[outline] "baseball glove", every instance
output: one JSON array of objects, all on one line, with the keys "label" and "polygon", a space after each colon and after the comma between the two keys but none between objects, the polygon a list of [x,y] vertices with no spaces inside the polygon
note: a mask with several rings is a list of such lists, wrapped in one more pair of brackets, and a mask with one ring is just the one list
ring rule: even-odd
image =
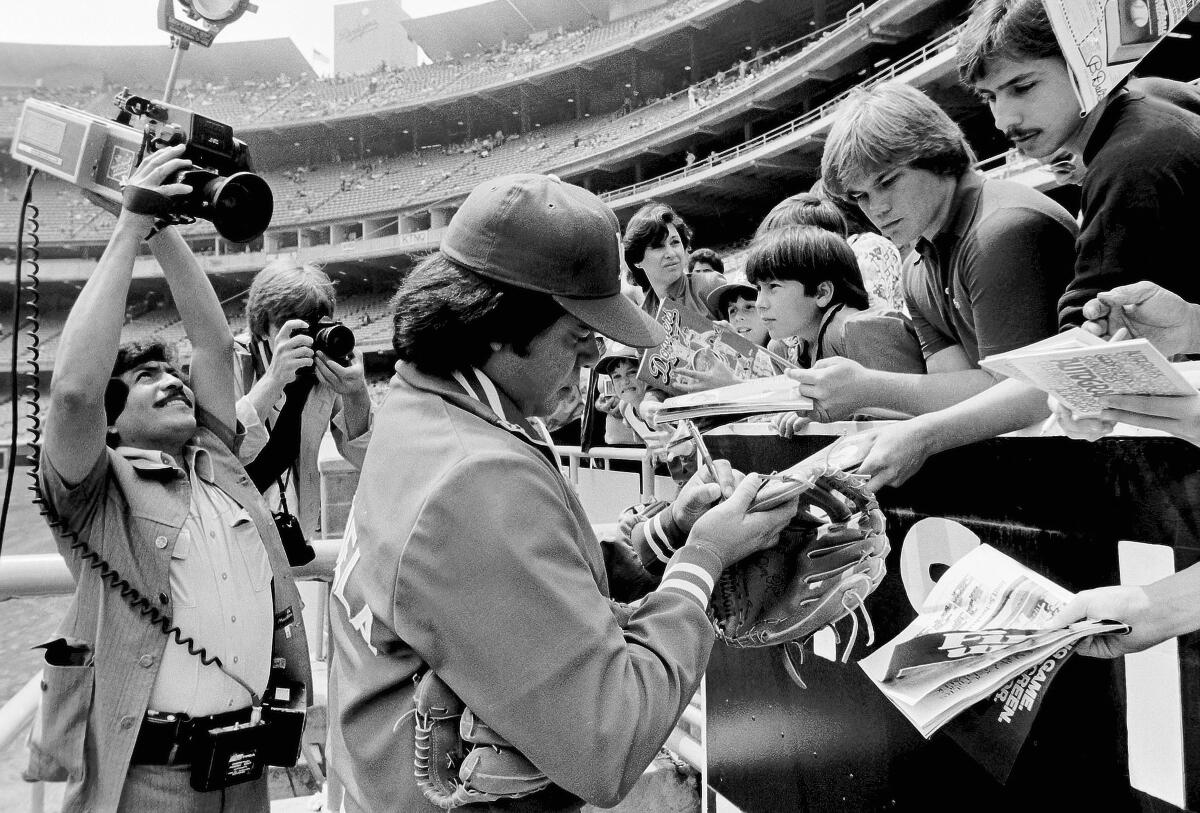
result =
[{"label": "baseball glove", "polygon": [[422,792],[431,803],[445,810],[467,805],[519,798],[547,788],[551,780],[496,732],[479,719],[433,671],[429,669],[420,680],[414,695],[415,733],[414,773]]},{"label": "baseball glove", "polygon": [[785,668],[795,681],[802,685],[792,654],[803,656],[802,645],[817,632],[849,615],[854,626],[842,659],[847,661],[859,628],[855,610],[861,610],[868,630],[868,643],[873,643],[873,630],[863,602],[878,585],[885,574],[885,559],[890,548],[885,532],[885,519],[873,495],[861,486],[864,478],[835,469],[817,469],[807,478],[787,477],[767,483],[775,494],[768,496],[764,487],[756,503],[777,503],[800,492],[800,505],[795,516],[781,533],[779,543],[726,568],[717,582],[708,612],[719,637],[731,647],[760,647],[784,645]]}]

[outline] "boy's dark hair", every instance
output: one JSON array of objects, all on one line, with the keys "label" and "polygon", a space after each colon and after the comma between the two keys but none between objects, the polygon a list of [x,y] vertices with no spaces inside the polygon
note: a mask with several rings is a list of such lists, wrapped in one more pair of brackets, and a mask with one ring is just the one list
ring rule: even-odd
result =
[{"label": "boy's dark hair", "polygon": [[632,281],[644,291],[649,290],[650,284],[646,274],[636,266],[642,262],[647,248],[663,245],[668,237],[668,226],[674,225],[686,250],[690,250],[693,233],[687,223],[670,207],[665,204],[650,202],[639,209],[630,220],[626,227],[622,243],[624,259]]},{"label": "boy's dark hair", "polygon": [[989,62],[998,58],[1021,60],[1052,58],[1063,60],[1063,54],[1054,32],[1042,0],[983,0],[974,6],[967,21],[960,30],[957,45],[957,62],[960,81],[971,86],[987,75]]},{"label": "boy's dark hair", "polygon": [[399,358],[430,374],[445,375],[468,366],[481,367],[492,354],[491,343],[510,344],[518,355],[526,356],[531,341],[566,313],[550,295],[525,290],[487,279],[451,261],[440,251],[435,251],[408,274],[391,300],[393,315],[393,347]]},{"label": "boy's dark hair", "polygon": [[719,273],[724,273],[724,264],[722,259],[716,251],[708,248],[701,248],[690,253],[687,269],[689,272],[693,271],[696,265],[701,263],[706,264],[713,270]]},{"label": "boy's dark hair", "polygon": [[813,226],[786,226],[769,231],[754,239],[747,256],[745,269],[747,280],[753,284],[774,280],[801,282],[806,295],[815,296],[819,285],[827,281],[833,285],[834,295],[830,305],[841,303],[863,311],[869,307],[868,297],[854,252],[844,238],[830,231]]},{"label": "boy's dark hair", "polygon": [[[120,379],[121,375],[147,362],[163,362],[177,366],[177,355],[174,347],[160,340],[130,340],[120,345],[104,395],[104,406],[107,425],[111,427],[124,409],[128,395],[128,386]],[[120,445],[120,435],[114,430],[109,430],[105,441],[110,447],[115,448]]]},{"label": "boy's dark hair", "polygon": [[754,237],[757,238],[772,230],[792,225],[813,226],[833,232],[842,237],[847,237],[847,225],[845,219],[837,208],[829,202],[811,193],[799,193],[786,198],[771,209],[756,229]]}]

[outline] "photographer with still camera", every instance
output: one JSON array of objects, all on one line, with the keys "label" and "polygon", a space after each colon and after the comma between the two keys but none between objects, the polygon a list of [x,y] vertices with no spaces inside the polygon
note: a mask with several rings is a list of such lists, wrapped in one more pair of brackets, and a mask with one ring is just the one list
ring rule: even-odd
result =
[{"label": "photographer with still camera", "polygon": [[240,454],[253,481],[271,504],[292,565],[305,564],[314,556],[308,543],[320,529],[320,477],[317,465],[319,446],[328,426],[340,452],[355,468],[360,468],[369,439],[372,407],[366,384],[362,358],[354,349],[354,335],[349,328],[332,320],[336,304],[334,286],[326,274],[315,266],[282,259],[267,266],[252,281],[247,301],[248,335],[238,336],[235,345],[239,396],[236,413],[248,432]]},{"label": "photographer with still camera", "polygon": [[[265,764],[295,763],[310,671],[299,597],[271,514],[236,456],[242,437],[235,410],[233,339],[216,294],[179,234],[126,207],[120,214],[112,238],[66,320],[55,367],[39,479],[54,537],[76,580],[75,594],[55,640],[45,644],[40,717],[31,736],[28,780],[67,781],[64,811],[269,811]],[[174,366],[172,349],[160,343],[119,343],[136,254],[147,239],[163,270],[193,348],[190,379]],[[183,196],[192,190],[171,180],[191,165],[181,144],[150,153],[128,178],[126,200]]]}]

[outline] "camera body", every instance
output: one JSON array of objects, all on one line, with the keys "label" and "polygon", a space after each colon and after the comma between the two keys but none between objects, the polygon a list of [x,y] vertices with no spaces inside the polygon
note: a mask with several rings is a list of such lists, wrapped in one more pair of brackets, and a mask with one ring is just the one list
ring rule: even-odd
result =
[{"label": "camera body", "polygon": [[[186,223],[198,219],[210,220],[224,238],[233,242],[247,242],[259,236],[269,225],[273,209],[273,197],[268,183],[252,172],[249,152],[245,143],[234,137],[230,126],[177,106],[134,96],[126,90],[113,99],[120,111],[114,121],[69,106],[27,98],[9,150],[14,158],[120,206],[124,184],[145,155],[176,144],[186,144],[183,156],[195,165],[171,180],[193,187],[191,194],[174,198],[170,222]],[[140,130],[129,123],[135,115],[146,122]]]},{"label": "camera body", "polygon": [[313,339],[313,350],[323,352],[332,359],[344,365],[349,362],[355,346],[355,338],[352,330],[340,322],[323,318],[314,322],[310,322],[306,328],[296,330],[293,335],[306,335]]}]

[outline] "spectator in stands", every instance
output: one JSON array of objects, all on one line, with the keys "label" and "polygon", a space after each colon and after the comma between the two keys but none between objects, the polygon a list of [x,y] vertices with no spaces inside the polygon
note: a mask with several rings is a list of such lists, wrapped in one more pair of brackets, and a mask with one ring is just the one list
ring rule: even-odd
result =
[{"label": "spectator in stands", "polygon": [[413,707],[417,681],[440,679],[446,694],[472,711],[507,748],[479,752],[512,768],[505,777],[543,774],[547,782],[536,796],[488,807],[567,813],[590,803],[610,808],[622,799],[659,750],[702,677],[715,638],[704,608],[724,566],[768,545],[796,510],[796,500],[767,513],[745,511],[762,478],[752,473],[736,488],[695,479],[654,523],[666,569],[660,583],[637,604],[614,613],[604,555],[585,512],[527,417],[546,413],[562,389],[599,358],[595,330],[634,346],[653,346],[665,338],[661,328],[620,294],[616,216],[594,195],[548,175],[504,175],[475,188],[449,222],[440,249],[406,275],[395,297],[394,346],[401,359],[366,458],[330,603],[335,655],[330,674],[331,765],[346,794],[331,806],[347,813],[435,813],[443,808],[426,799],[414,738],[423,721],[403,712]]},{"label": "spectator in stands", "polygon": [[316,457],[327,428],[331,431],[340,453],[356,468],[360,466],[369,440],[372,406],[366,384],[361,353],[355,349],[350,358],[336,359],[313,349],[313,337],[306,332],[312,324],[335,317],[336,301],[333,284],[322,270],[313,265],[281,259],[265,267],[252,281],[247,301],[248,334],[238,337],[236,347],[239,398],[236,411],[248,434],[239,454],[252,478],[274,509],[294,513],[307,539],[315,538],[320,526],[320,479]]},{"label": "spectator in stands", "polygon": [[743,279],[736,279],[731,277],[729,282],[714,289],[708,299],[709,307],[739,335],[757,345],[765,347],[769,340],[769,333],[756,304],[759,289]]},{"label": "spectator in stands", "polygon": [[[72,307],[61,334],[38,478],[49,515],[58,524],[54,537],[76,580],[75,595],[56,639],[44,645],[40,723],[33,728],[27,780],[66,781],[64,811],[269,811],[268,776],[208,792],[194,791],[189,781],[196,740],[212,729],[250,722],[273,677],[312,686],[299,597],[272,517],[235,455],[241,437],[235,410],[232,337],[214,289],[175,228],[156,226],[155,217],[123,208],[105,252]],[[137,254],[148,240],[178,305],[193,352],[189,379],[175,367],[173,349],[159,343],[120,343],[121,325]],[[181,145],[152,152],[129,176],[125,200],[147,199],[191,193],[190,187],[168,181],[189,166]],[[146,616],[153,607],[177,626],[174,641]],[[106,567],[85,566],[79,556],[90,550]],[[223,662],[200,661],[219,654]]]},{"label": "spectator in stands", "polygon": [[695,164],[696,160],[696,156],[693,150],[690,148],[686,151],[685,158],[685,168],[690,168]]},{"label": "spectator in stands", "polygon": [[819,178],[809,192],[828,202],[837,209],[845,221],[847,241],[855,252],[872,307],[890,309],[907,314],[907,306],[904,301],[902,278],[903,254],[910,251],[911,247],[899,248],[890,240],[882,235],[858,207],[826,192]]},{"label": "spectator in stands", "polygon": [[[852,360],[866,369],[905,374],[924,374],[925,368],[920,346],[910,321],[895,313],[872,313],[853,251],[838,233],[814,226],[783,226],[755,238],[746,259],[746,279],[758,287],[757,309],[773,340],[773,351],[793,356],[789,360],[808,368],[820,360],[836,357]],[[782,344],[785,337],[799,339],[799,343]]]},{"label": "spectator in stands", "polygon": [[1145,279],[1164,285],[1189,301],[1200,302],[1200,277],[1181,266],[1176,253],[1179,236],[1190,233],[1200,221],[1200,88],[1162,79],[1129,79],[1084,116],[1069,71],[1041,0],[988,0],[975,6],[959,37],[957,52],[960,77],[990,106],[997,127],[1026,155],[1047,160],[1061,151],[1070,152],[1082,162],[1082,212],[1075,275],[1059,303],[1059,320],[1065,325],[1082,323],[1080,308],[1098,292]]},{"label": "spectator in stands", "polygon": [[714,271],[687,272],[692,236],[692,231],[685,221],[668,205],[650,202],[639,209],[626,226],[623,242],[624,259],[632,279],[646,294],[641,306],[647,313],[656,314],[663,299],[671,299],[682,303],[711,318],[718,318],[708,307],[707,298],[714,288],[726,282],[721,274]]},{"label": "spectator in stands", "polygon": [[724,263],[719,254],[710,248],[700,248],[690,253],[687,265],[687,274],[704,273],[712,273],[723,275],[725,270]]},{"label": "spectator in stands", "polygon": [[1074,259],[1075,223],[1067,211],[1040,193],[1016,182],[987,179],[972,168],[973,156],[960,129],[939,106],[913,87],[895,82],[879,84],[848,99],[831,131],[822,159],[822,180],[828,192],[854,202],[897,245],[915,245],[920,259],[905,278],[905,295],[930,374],[914,375],[869,370],[847,358],[819,360],[813,369],[788,372],[801,380],[801,391],[835,420],[865,407],[880,407],[919,417],[868,434],[863,471],[873,475],[872,487],[902,482],[934,452],[1026,426],[1046,416],[1045,400],[1018,382],[1001,382],[977,367],[979,358],[1020,347],[1051,335],[1057,327],[1056,301],[1068,283]]},{"label": "spectator in stands", "polygon": [[[708,307],[708,297],[714,289],[726,282],[724,276],[714,271],[687,272],[692,236],[691,229],[681,217],[667,205],[650,202],[639,209],[627,224],[622,244],[625,262],[632,280],[644,291],[642,310],[656,316],[663,300],[668,299],[681,303],[710,319],[720,318]],[[653,426],[654,415],[666,394],[656,389],[649,392],[639,411],[643,420]]]},{"label": "spectator in stands", "polygon": [[618,343],[611,343],[595,367],[596,372],[609,380],[612,392],[597,399],[596,407],[606,415],[605,444],[638,444],[652,447],[664,445],[669,438],[670,431],[652,429],[639,415],[637,411],[647,393],[648,385],[636,376],[642,355],[637,349]]}]

